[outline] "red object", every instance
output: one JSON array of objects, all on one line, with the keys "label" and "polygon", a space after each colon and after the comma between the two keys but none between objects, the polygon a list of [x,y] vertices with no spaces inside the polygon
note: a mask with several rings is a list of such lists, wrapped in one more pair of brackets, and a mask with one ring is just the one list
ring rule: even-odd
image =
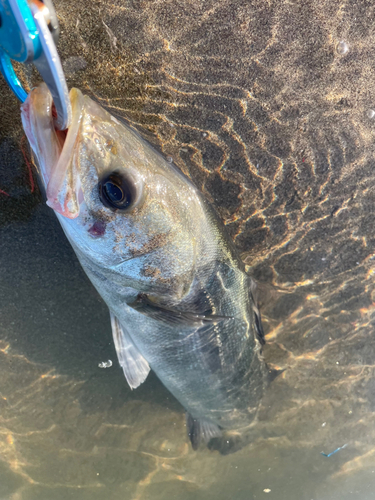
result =
[{"label": "red object", "polygon": [[26,136],[24,135],[21,140],[20,147],[20,149],[22,153],[26,164],[28,169],[30,186],[31,192],[32,193],[34,192],[35,186],[33,177],[31,164],[27,156],[23,143],[25,142],[26,138]]}]

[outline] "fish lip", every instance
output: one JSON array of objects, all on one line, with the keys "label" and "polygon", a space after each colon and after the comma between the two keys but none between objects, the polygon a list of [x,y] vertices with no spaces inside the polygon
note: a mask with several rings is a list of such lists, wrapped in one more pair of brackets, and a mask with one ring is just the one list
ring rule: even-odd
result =
[{"label": "fish lip", "polygon": [[[72,120],[69,128],[57,163],[53,170],[47,189],[47,205],[62,215],[71,219],[75,218],[79,215],[80,205],[83,199],[78,172],[74,172],[73,157],[74,149],[78,136],[83,114],[84,98],[81,92],[78,89],[72,88],[69,94],[72,107]],[[76,184],[72,183],[75,179]]]},{"label": "fish lip", "polygon": [[21,106],[21,118],[24,130],[36,159],[36,168],[46,191],[52,168],[57,156],[59,155],[57,138],[54,131],[52,115],[52,97],[45,83],[31,90],[25,101]]},{"label": "fish lip", "polygon": [[69,94],[72,107],[72,121],[66,132],[66,137],[62,141],[60,133],[55,130],[52,113],[52,98],[46,85],[42,84],[32,90],[21,107],[21,116],[24,128],[30,144],[35,154],[38,165],[38,172],[43,182],[47,197],[47,205],[65,217],[73,219],[79,215],[80,207],[83,197],[78,172],[75,172],[73,163],[74,149],[78,137],[83,114],[84,97],[78,89],[72,88]]}]

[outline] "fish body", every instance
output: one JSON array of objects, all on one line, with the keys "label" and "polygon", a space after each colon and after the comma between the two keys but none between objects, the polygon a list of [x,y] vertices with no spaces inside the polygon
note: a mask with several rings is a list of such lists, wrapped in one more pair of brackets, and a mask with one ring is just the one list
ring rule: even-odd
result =
[{"label": "fish body", "polygon": [[110,310],[113,335],[119,360],[130,386],[134,388],[143,382],[151,368],[188,412],[188,428],[193,447],[219,434],[221,429],[238,429],[252,422],[270,374],[260,354],[263,337],[259,312],[255,299],[254,285],[214,209],[192,183],[176,167],[161,156],[130,127],[120,122],[91,99],[74,88],[70,94],[74,118],[67,134],[54,130],[52,114],[52,99],[44,84],[32,91],[22,107],[22,117],[24,128],[37,160],[39,174],[46,190],[47,204],[53,208],[83,268]]}]

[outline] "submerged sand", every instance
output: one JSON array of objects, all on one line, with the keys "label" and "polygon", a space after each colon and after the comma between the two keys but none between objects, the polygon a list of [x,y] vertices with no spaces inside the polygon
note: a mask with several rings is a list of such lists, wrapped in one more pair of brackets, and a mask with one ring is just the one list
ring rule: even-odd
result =
[{"label": "submerged sand", "polygon": [[[18,103],[0,80],[0,246],[1,250],[0,313],[0,500],[63,499],[258,499],[299,500],[372,499],[375,482],[374,415],[374,262],[375,250],[374,227],[375,43],[374,6],[372,2],[304,1],[138,1],[94,2],[71,0],[55,2],[62,30],[59,47],[69,86],[76,86],[136,126],[189,176],[217,207],[253,275],[260,281],[284,287],[288,293],[267,292],[263,312],[267,334],[266,361],[285,371],[272,384],[244,447],[229,456],[205,449],[195,453],[188,447],[182,409],[153,376],[138,390],[130,393],[117,365],[106,309],[85,277],[52,213],[45,205],[27,165],[30,160],[22,135]],[[29,70],[21,74],[26,86],[34,85],[38,76]],[[111,369],[98,369],[98,364],[111,358],[114,363]],[[319,452],[329,453],[347,443],[346,447],[328,458]]]}]

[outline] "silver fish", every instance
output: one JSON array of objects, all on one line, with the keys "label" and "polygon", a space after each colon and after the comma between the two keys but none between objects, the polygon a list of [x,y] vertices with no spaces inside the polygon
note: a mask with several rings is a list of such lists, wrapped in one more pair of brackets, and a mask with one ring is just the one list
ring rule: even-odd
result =
[{"label": "silver fish", "polygon": [[44,84],[32,90],[21,109],[23,126],[37,161],[39,174],[46,191],[47,203],[55,212],[84,270],[109,308],[114,341],[120,365],[131,388],[136,388],[144,381],[151,368],[187,411],[188,432],[194,449],[221,433],[221,429],[239,429],[249,425],[256,413],[269,377],[269,371],[261,356],[261,346],[264,342],[260,316],[254,295],[254,283],[247,274],[222,223],[209,203],[189,180],[150,146],[130,127],[120,122],[96,103],[75,88],[69,92],[74,116],[68,132],[55,131],[52,113],[52,98]]}]

